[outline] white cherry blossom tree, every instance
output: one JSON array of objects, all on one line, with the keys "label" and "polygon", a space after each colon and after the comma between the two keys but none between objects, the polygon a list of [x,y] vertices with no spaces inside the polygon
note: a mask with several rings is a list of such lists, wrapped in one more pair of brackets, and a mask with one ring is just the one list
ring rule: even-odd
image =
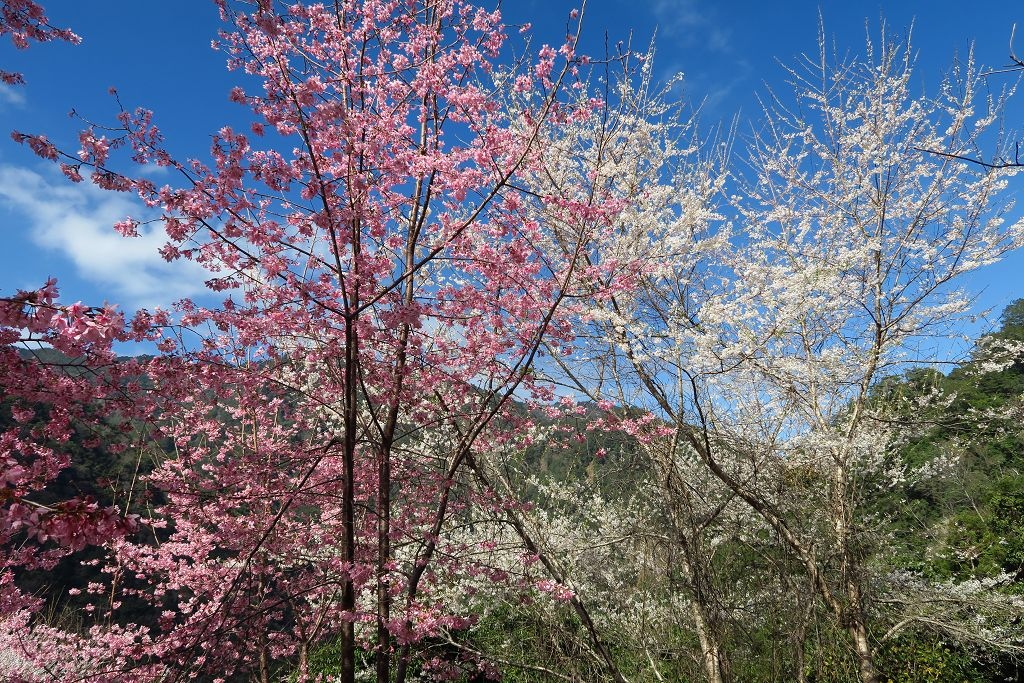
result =
[{"label": "white cherry blossom tree", "polygon": [[[579,392],[651,411],[654,420],[633,432],[675,440],[658,461],[667,506],[693,505],[693,497],[673,489],[674,476],[691,488],[741,500],[776,536],[799,565],[819,602],[845,633],[862,682],[880,681],[870,625],[888,585],[874,574],[870,559],[875,536],[862,506],[868,487],[885,483],[900,429],[871,399],[871,388],[881,379],[932,357],[926,350],[968,312],[970,300],[959,288],[964,275],[993,262],[1024,243],[1024,222],[1008,222],[1007,169],[987,169],[965,160],[996,143],[1003,98],[987,94],[972,59],[955,67],[935,92],[919,92],[913,76],[914,58],[908,45],[883,39],[858,60],[837,59],[827,52],[823,35],[820,52],[790,69],[791,95],[771,94],[765,99],[765,122],[751,132],[741,172],[729,183],[707,163],[680,183],[663,183],[636,195],[632,210],[618,217],[621,236],[600,258],[615,259],[622,251],[649,254],[649,267],[635,274],[641,284],[630,293],[595,299],[589,318],[590,345],[562,365]],[[707,645],[708,680],[725,680],[722,659]],[[619,147],[651,160],[650,147],[631,139]],[[811,491],[813,506],[793,498]],[[701,468],[716,484],[699,484]],[[630,178],[642,173],[635,168],[616,177]],[[928,149],[948,150],[948,155],[927,154]]]}]

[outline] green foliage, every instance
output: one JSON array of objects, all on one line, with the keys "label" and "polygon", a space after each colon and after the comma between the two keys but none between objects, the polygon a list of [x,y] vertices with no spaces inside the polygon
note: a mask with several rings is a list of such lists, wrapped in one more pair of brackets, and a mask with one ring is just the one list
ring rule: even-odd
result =
[{"label": "green foliage", "polygon": [[[988,683],[992,680],[980,670],[971,654],[961,648],[944,642],[927,633],[911,633],[907,632],[878,646],[876,653],[876,666],[884,683]],[[807,683],[854,683],[858,678],[855,661],[851,653],[846,650],[828,646],[824,643],[817,643],[815,648],[809,655],[805,672]]]},{"label": "green foliage", "polygon": [[[319,677],[327,678],[333,676],[340,676],[342,672],[342,647],[339,640],[316,646],[310,649],[307,660],[307,673],[315,680]],[[299,677],[299,671],[295,670],[289,677],[289,683],[295,683]],[[357,651],[357,657],[365,658],[365,654],[361,651]]]},{"label": "green foliage", "polygon": [[[915,411],[915,419],[924,418],[927,427],[904,442],[897,455],[909,472],[932,469],[930,476],[910,477],[906,483],[870,500],[872,514],[884,521],[892,542],[888,555],[880,558],[887,568],[911,570],[935,581],[960,581],[1008,576],[999,590],[1021,594],[1024,590],[1024,431],[1020,422],[1024,412],[1024,355],[1014,344],[1024,341],[1024,299],[1016,301],[1002,313],[1002,328],[980,339],[970,359],[945,375],[931,369],[917,369],[900,378],[891,378],[875,387],[874,396],[880,405],[890,407],[897,421],[904,412]],[[991,653],[972,653],[929,634],[905,634],[879,647],[879,667],[891,683],[917,682],[960,683],[1017,679],[1004,673],[1016,669],[1011,660]]]},{"label": "green foliage", "polygon": [[1024,299],[1017,299],[1005,308],[1000,317],[1001,329],[995,334],[1002,338],[1008,338],[1024,340]]},{"label": "green foliage", "polygon": [[946,544],[949,550],[942,564],[946,574],[960,578],[978,575],[983,576],[992,576],[1004,573],[1016,574],[1017,590],[1024,590],[1024,586],[1020,583],[1024,576],[1024,475],[1005,475],[997,479],[987,488],[984,508],[980,511],[971,510],[960,512],[951,519]]},{"label": "green foliage", "polygon": [[883,674],[882,680],[886,683],[986,683],[989,679],[980,672],[970,654],[961,649],[925,635],[905,634],[900,637],[886,642],[878,651],[878,668]]},{"label": "green foliage", "polygon": [[905,466],[912,471],[945,461],[953,464],[937,476],[923,477],[871,501],[873,513],[888,520],[895,541],[896,566],[920,572],[935,579],[990,577],[1004,572],[1019,573],[1024,565],[1024,435],[1018,419],[1024,399],[1024,357],[1012,355],[1011,342],[1024,342],[1024,299],[1012,303],[1001,316],[1002,328],[980,339],[970,360],[944,375],[933,369],[914,369],[901,378],[889,378],[874,388],[874,399],[893,410],[895,420],[912,411],[929,426],[906,441],[898,454]]},{"label": "green foliage", "polygon": [[[342,659],[343,649],[340,639],[330,642],[322,643],[310,648],[307,655],[307,673],[309,680],[320,681],[340,680],[342,673]],[[357,648],[355,652],[356,672],[372,670],[374,664],[373,653]],[[295,683],[299,680],[300,674],[299,670],[295,669],[287,677],[288,683]]]}]

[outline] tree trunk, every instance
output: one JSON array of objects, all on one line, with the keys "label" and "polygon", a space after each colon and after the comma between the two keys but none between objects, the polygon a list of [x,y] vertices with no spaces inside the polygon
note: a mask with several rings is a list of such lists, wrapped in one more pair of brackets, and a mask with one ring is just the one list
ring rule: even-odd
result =
[{"label": "tree trunk", "polygon": [[850,623],[848,628],[854,647],[858,662],[859,676],[861,683],[879,683],[879,675],[874,663],[874,653],[868,638],[868,632],[861,616],[856,616]]},{"label": "tree trunk", "polygon": [[298,672],[300,680],[304,679],[308,674],[308,642],[304,640],[300,645],[299,651],[298,668]]},{"label": "tree trunk", "polygon": [[838,457],[834,478],[834,499],[833,510],[839,556],[841,562],[847,605],[837,614],[841,624],[845,624],[857,658],[860,683],[878,683],[879,678],[874,663],[873,651],[868,638],[862,589],[861,557],[854,538],[853,515],[848,502],[850,495],[849,471],[846,462],[846,452],[841,452]]},{"label": "tree trunk", "polygon": [[390,559],[390,517],[391,501],[390,496],[391,482],[390,447],[380,454],[378,490],[378,552],[377,575],[377,636],[376,673],[378,683],[389,683],[391,679],[391,635],[389,629],[391,599],[388,575]]},{"label": "tree trunk", "polygon": [[[345,613],[341,627],[342,670],[340,683],[355,683],[355,639],[356,597],[352,573],[356,559],[355,552],[355,453],[357,445],[359,347],[358,327],[359,290],[356,284],[347,303],[345,326],[346,340],[344,378],[345,396],[343,463],[342,525],[343,529],[342,550],[346,569],[342,582],[341,610]],[[354,224],[352,230],[353,263],[358,263],[359,247],[359,224]],[[357,279],[359,273],[356,269],[354,273]]]},{"label": "tree trunk", "polygon": [[701,608],[695,601],[692,605],[692,611],[702,653],[702,664],[709,683],[729,683],[728,667],[724,659],[724,655],[718,639]]}]

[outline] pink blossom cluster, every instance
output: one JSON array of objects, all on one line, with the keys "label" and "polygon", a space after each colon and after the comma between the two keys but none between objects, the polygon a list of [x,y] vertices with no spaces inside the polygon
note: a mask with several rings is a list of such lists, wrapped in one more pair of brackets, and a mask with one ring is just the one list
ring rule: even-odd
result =
[{"label": "pink blossom cluster", "polygon": [[78,351],[83,344],[105,346],[118,339],[124,339],[124,317],[112,304],[99,307],[84,306],[80,301],[69,305],[56,303],[58,292],[55,279],[50,279],[43,288],[31,291],[21,291],[11,297],[0,298],[0,327],[16,330],[20,328],[37,335],[35,341],[44,341],[58,348],[68,344],[67,351]]},{"label": "pink blossom cluster", "polygon": [[4,511],[5,515],[0,524],[1,533],[9,534],[13,532],[24,531],[27,537],[41,544],[52,541],[62,547],[73,551],[80,550],[89,545],[100,544],[136,531],[138,527],[138,518],[134,516],[124,517],[116,507],[103,507],[96,501],[87,497],[82,499],[74,498],[63,501],[52,508],[30,506],[23,503],[10,504]]},{"label": "pink blossom cluster", "polygon": [[[76,44],[80,42],[80,37],[68,29],[55,28],[50,23],[42,6],[32,0],[4,0],[0,5],[0,37],[8,34],[16,49],[26,49],[31,41],[42,42],[61,40]],[[25,82],[22,74],[0,69],[0,81],[8,85],[17,85]]]}]

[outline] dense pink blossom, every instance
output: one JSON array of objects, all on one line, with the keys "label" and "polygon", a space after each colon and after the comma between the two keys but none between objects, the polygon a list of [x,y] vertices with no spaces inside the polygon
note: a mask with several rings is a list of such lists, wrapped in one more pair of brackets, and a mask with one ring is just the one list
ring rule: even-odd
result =
[{"label": "dense pink blossom", "polygon": [[[474,509],[515,510],[519,504],[479,488],[472,464],[481,454],[526,443],[530,420],[510,408],[513,396],[548,402],[554,394],[532,369],[548,343],[569,350],[581,295],[625,287],[631,268],[590,258],[627,202],[607,190],[581,194],[573,187],[527,192],[531,177],[550,173],[543,145],[565,125],[600,121],[602,102],[562,94],[577,65],[574,36],[558,47],[545,46],[506,75],[498,58],[506,37],[500,15],[454,0],[427,5],[366,0],[314,5],[219,1],[226,27],[217,42],[247,85],[230,91],[250,123],[214,131],[206,157],[179,160],[167,148],[151,111],[124,110],[111,127],[86,126],[75,152],[61,150],[42,134],[14,134],[43,158],[59,161],[69,179],[137,195],[162,221],[168,240],[160,254],[206,267],[218,306],[183,300],[172,314],[140,312],[129,324],[115,308],[56,304],[55,284],[3,300],[4,350],[15,367],[15,345],[38,339],[97,369],[84,378],[24,359],[16,365],[39,375],[36,389],[5,378],[28,412],[45,382],[70,385],[58,400],[48,395],[50,442],[30,441],[16,427],[0,454],[16,458],[6,478],[45,486],[67,464],[59,448],[82,423],[126,427],[113,446],[132,440],[156,462],[143,484],[160,495],[141,520],[85,499],[31,511],[18,492],[5,507],[12,535],[24,531],[39,549],[107,542],[106,581],[83,590],[96,621],[87,633],[67,633],[27,621],[16,633],[23,657],[53,670],[132,671],[133,680],[249,674],[272,660],[302,667],[309,650],[327,641],[375,652],[378,679],[404,681],[419,643],[471,623],[441,596],[462,575],[509,581],[510,573],[476,565],[450,531]],[[152,360],[112,364],[111,342],[129,338],[154,341],[162,355]],[[151,604],[154,624],[113,626],[126,599]],[[176,183],[157,187],[137,167],[149,163],[174,168]],[[571,589],[543,580],[534,586],[556,601],[574,600]],[[128,217],[112,228],[132,237],[139,223]],[[103,401],[106,424],[85,409]],[[20,609],[39,608],[25,597]]]}]

